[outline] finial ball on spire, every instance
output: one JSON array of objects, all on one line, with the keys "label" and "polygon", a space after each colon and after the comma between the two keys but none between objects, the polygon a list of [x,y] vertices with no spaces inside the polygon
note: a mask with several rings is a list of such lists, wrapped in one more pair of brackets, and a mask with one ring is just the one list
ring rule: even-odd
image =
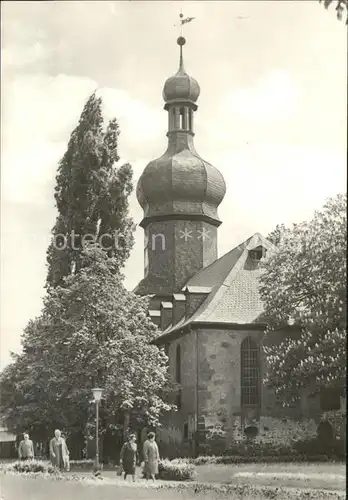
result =
[{"label": "finial ball on spire", "polygon": [[186,39],[184,37],[180,36],[179,38],[178,36],[177,43],[179,46],[183,46],[186,42]]}]

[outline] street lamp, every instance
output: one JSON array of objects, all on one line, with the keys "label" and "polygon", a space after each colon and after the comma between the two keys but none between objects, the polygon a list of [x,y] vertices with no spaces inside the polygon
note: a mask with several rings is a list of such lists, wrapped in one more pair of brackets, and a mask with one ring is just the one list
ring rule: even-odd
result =
[{"label": "street lamp", "polygon": [[98,471],[100,467],[99,464],[99,404],[102,397],[103,389],[99,388],[93,388],[92,391],[96,408],[96,470]]}]

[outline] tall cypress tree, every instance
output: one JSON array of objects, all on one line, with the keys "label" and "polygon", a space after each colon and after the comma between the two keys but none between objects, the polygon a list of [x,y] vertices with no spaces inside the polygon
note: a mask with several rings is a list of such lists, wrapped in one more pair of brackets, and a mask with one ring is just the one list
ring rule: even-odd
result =
[{"label": "tall cypress tree", "polygon": [[102,113],[102,100],[93,93],[86,103],[77,126],[72,133],[66,151],[59,164],[56,179],[55,198],[58,215],[52,231],[53,238],[47,252],[48,273],[47,278],[47,286],[63,285],[67,276],[78,271],[82,265],[81,255],[84,245],[91,241],[97,241],[111,257],[115,258],[119,269],[123,267],[133,245],[133,224],[129,214],[128,197],[132,190],[132,170],[130,164],[116,165],[119,160],[118,147],[119,128],[116,119],[110,121],[105,129]]}]

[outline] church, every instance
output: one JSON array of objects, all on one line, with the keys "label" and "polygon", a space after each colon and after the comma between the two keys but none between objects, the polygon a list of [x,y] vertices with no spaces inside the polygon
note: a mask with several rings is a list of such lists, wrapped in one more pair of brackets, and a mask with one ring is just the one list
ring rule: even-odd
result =
[{"label": "church", "polygon": [[[178,410],[166,416],[157,436],[162,448],[168,446],[168,454],[195,455],[207,449],[207,434],[215,430],[223,434],[224,448],[232,444],[237,423],[242,430],[249,426],[260,426],[260,417],[270,415],[284,415],[285,410],[275,404],[275,397],[262,383],[264,366],[262,344],[266,325],[263,319],[263,306],[258,292],[259,266],[260,259],[273,245],[259,233],[255,234],[218,259],[218,228],[220,224],[218,208],[226,193],[225,181],[218,169],[200,157],[194,146],[194,124],[200,90],[198,82],[186,73],[182,54],[186,39],[180,36],[177,41],[180,51],[179,68],[176,74],[166,80],[163,90],[164,109],[168,114],[168,146],[164,154],[147,165],[140,178],[137,187],[137,198],[143,210],[144,216],[140,224],[145,233],[144,256],[144,277],[135,289],[136,294],[151,296],[149,315],[162,332],[155,342],[169,357],[169,370],[179,389],[175,400]],[[310,410],[306,400],[305,407],[291,409],[293,416],[307,414]],[[287,332],[276,332],[275,341],[279,341]]]}]

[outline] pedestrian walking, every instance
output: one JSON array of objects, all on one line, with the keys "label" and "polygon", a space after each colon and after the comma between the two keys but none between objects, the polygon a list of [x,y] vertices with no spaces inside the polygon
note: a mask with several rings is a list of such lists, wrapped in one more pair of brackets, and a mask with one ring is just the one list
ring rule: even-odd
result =
[{"label": "pedestrian walking", "polygon": [[18,449],[18,453],[19,457],[20,460],[24,460],[33,459],[34,457],[34,448],[32,440],[29,439],[29,434],[25,433],[24,432],[23,437],[24,439],[20,441]]},{"label": "pedestrian walking", "polygon": [[120,465],[124,472],[124,478],[126,481],[127,475],[132,475],[133,483],[135,480],[135,476],[137,457],[137,449],[136,438],[135,434],[129,434],[128,441],[124,443],[121,450],[120,459]]},{"label": "pedestrian walking", "polygon": [[50,440],[49,448],[50,456],[50,460],[53,466],[57,467],[61,470],[65,470],[69,471],[69,451],[67,447],[65,439],[61,435],[61,431],[57,428],[55,431],[55,437]]},{"label": "pedestrian walking", "polygon": [[144,462],[145,462],[144,469],[146,479],[150,479],[155,480],[155,475],[158,474],[159,452],[157,444],[155,440],[155,433],[151,432],[147,434],[147,439],[144,444],[143,448]]}]

